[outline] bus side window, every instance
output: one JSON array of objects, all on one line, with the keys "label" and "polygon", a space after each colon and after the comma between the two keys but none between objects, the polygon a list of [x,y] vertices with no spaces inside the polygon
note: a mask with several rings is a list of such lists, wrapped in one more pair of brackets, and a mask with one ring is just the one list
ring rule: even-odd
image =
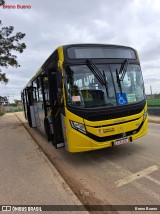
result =
[{"label": "bus side window", "polygon": [[49,105],[50,104],[49,95],[49,88],[48,81],[48,77],[45,77],[43,81],[44,81],[44,95],[46,103],[47,104]]},{"label": "bus side window", "polygon": [[37,102],[38,98],[37,89],[37,81],[34,81],[33,84],[33,102]]},{"label": "bus side window", "polygon": [[41,79],[39,77],[38,80],[38,101],[43,101],[42,87],[41,83]]},{"label": "bus side window", "polygon": [[33,87],[28,87],[27,91],[28,95],[28,102],[29,106],[32,106],[33,104]]}]

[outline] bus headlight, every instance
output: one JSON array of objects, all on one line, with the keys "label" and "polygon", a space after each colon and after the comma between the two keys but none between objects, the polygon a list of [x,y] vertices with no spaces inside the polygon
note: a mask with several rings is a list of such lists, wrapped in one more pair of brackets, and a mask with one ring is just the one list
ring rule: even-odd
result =
[{"label": "bus headlight", "polygon": [[86,134],[86,130],[84,124],[78,123],[79,122],[70,121],[72,128],[73,128],[85,134]]},{"label": "bus headlight", "polygon": [[143,116],[143,120],[144,122],[148,114],[148,112],[146,111]]}]

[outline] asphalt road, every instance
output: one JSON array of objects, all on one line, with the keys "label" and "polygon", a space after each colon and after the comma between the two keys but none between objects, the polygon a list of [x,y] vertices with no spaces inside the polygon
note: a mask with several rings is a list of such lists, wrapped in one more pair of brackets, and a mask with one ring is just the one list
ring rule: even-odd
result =
[{"label": "asphalt road", "polygon": [[148,135],[131,143],[130,143],[112,148],[82,153],[69,153],[63,149],[56,150],[51,144],[46,141],[44,135],[34,129],[30,129],[25,121],[23,120],[22,115],[18,115],[31,135],[56,167],[65,180],[70,186],[82,203],[96,204],[128,205],[160,205],[160,131],[160,124],[149,123],[149,130]]}]

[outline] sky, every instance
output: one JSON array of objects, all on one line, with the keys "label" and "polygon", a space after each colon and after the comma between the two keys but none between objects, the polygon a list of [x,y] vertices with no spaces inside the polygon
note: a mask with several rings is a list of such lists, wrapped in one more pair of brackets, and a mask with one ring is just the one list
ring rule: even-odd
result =
[{"label": "sky", "polygon": [[[67,44],[80,43],[91,43],[114,44],[128,46],[135,48],[139,54],[145,87],[146,94],[150,94],[150,86],[153,93],[160,93],[160,0],[44,0],[6,0],[6,6],[15,6],[15,9],[11,9],[0,7],[0,19],[2,22],[2,26],[14,26],[14,33],[19,32],[27,34],[23,40],[27,47],[22,54],[17,54],[17,59],[21,67],[17,68],[8,67],[8,69],[1,68],[7,75],[9,82],[7,85],[0,83],[0,96],[8,96],[11,101],[15,99],[20,99],[20,93],[23,88],[36,72],[43,63],[58,46]],[[24,6],[28,5],[29,9],[21,9],[20,6]]]}]

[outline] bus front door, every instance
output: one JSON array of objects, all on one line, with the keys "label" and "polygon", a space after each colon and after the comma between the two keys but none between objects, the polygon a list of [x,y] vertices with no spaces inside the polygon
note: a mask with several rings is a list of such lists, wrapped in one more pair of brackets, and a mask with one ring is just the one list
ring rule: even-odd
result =
[{"label": "bus front door", "polygon": [[48,79],[49,93],[51,108],[51,117],[53,122],[52,125],[53,125],[54,139],[52,141],[53,145],[57,148],[59,148],[64,147],[64,143],[62,127],[61,116],[61,108],[59,104],[57,95],[58,91],[57,86],[57,75],[56,71],[48,71]]},{"label": "bus front door", "polygon": [[30,127],[36,127],[36,122],[34,109],[33,102],[33,87],[27,87],[26,91],[27,99],[27,109],[26,113],[27,111],[27,116],[28,122]]}]

